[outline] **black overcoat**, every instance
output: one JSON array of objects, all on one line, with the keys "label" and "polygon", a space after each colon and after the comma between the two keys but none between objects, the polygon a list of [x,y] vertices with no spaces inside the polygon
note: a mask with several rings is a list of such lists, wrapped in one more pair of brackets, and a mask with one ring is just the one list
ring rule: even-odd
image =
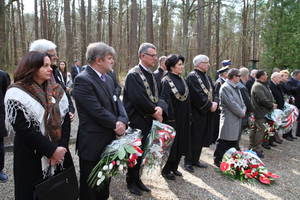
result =
[{"label": "black overcoat", "polygon": [[0,138],[2,138],[8,135],[5,126],[5,114],[4,97],[7,89],[10,84],[11,81],[9,76],[8,73],[4,72],[5,71],[0,70]]},{"label": "black overcoat", "polygon": [[[211,101],[219,103],[219,100],[217,96],[214,92],[213,84],[211,79],[209,76],[197,69],[189,74],[186,80],[189,88],[191,100],[191,107],[193,118],[193,122],[191,126],[192,142],[192,149],[195,150],[201,149],[203,147],[209,147],[212,143],[213,137],[214,115],[209,109],[213,106]],[[203,83],[208,90],[212,88],[212,101],[210,100],[208,96],[204,91],[194,73],[198,74],[203,82]]]},{"label": "black overcoat", "polygon": [[[165,97],[168,101],[168,116],[164,115],[164,119],[163,122],[170,125],[174,127],[176,131],[176,136],[173,143],[169,157],[168,161],[174,161],[180,159],[182,155],[189,157],[191,157],[190,152],[191,154],[191,141],[190,122],[192,122],[191,106],[190,101],[190,95],[188,94],[185,101],[181,101],[176,98],[167,79],[163,77],[162,84],[162,91]],[[172,73],[168,73],[168,77],[172,80],[180,95],[184,95],[186,90],[185,89],[184,79],[177,75]]]}]

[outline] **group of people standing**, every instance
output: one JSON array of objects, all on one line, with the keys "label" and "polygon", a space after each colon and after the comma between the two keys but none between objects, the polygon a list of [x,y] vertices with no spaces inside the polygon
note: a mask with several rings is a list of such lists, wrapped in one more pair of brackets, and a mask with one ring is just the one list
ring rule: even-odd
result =
[{"label": "group of people standing", "polygon": [[[258,70],[256,74],[256,79],[250,94],[246,87],[249,71],[245,68],[239,70],[234,68],[230,69],[230,59],[223,62],[224,67],[219,71],[220,85],[216,91],[218,80],[214,85],[207,73],[210,66],[209,59],[206,55],[197,55],[193,60],[194,70],[184,79],[181,75],[183,71],[185,58],[181,55],[173,54],[159,58],[160,67],[153,73],[150,68],[154,68],[158,59],[156,48],[153,44],[143,42],[138,51],[139,63],[129,71],[125,79],[122,102],[120,98],[121,88],[112,69],[115,52],[114,48],[102,42],[98,42],[89,44],[86,52],[87,66],[82,70],[77,59],[69,74],[66,69],[66,63],[62,61],[56,66],[57,56],[55,43],[45,40],[36,40],[30,46],[30,52],[26,54],[16,69],[14,76],[14,83],[8,87],[4,100],[6,115],[6,129],[15,131],[14,154],[15,199],[32,199],[33,183],[42,180],[50,162],[55,169],[62,165],[66,169],[74,164],[68,148],[71,122],[74,118],[75,107],[70,96],[70,89],[73,83],[73,96],[75,101],[79,119],[76,148],[79,157],[80,175],[80,199],[108,199],[110,179],[99,192],[89,186],[87,182],[90,172],[99,161],[101,154],[106,146],[118,137],[123,137],[128,126],[142,131],[142,146],[146,140],[154,120],[168,124],[175,128],[176,134],[167,162],[161,172],[166,179],[174,180],[183,174],[177,169],[182,156],[185,156],[184,163],[185,169],[190,172],[194,172],[194,167],[204,168],[208,166],[199,161],[203,147],[208,147],[215,141],[214,162],[218,167],[225,151],[231,147],[238,147],[238,142],[243,124],[249,113],[254,111],[255,121],[254,127],[250,135],[250,146],[261,158],[261,142],[259,138],[261,133],[261,116],[269,109],[274,108],[278,105],[273,103],[273,97],[265,83],[267,76],[266,71]],[[141,196],[143,191],[148,192],[152,191],[141,180],[140,168],[142,161],[140,156],[136,165],[128,170],[126,177],[127,187],[131,193]],[[296,81],[300,81],[300,72],[294,71]],[[289,91],[298,93],[298,84]],[[218,136],[213,136],[217,122]],[[220,119],[216,120],[219,115]]]}]

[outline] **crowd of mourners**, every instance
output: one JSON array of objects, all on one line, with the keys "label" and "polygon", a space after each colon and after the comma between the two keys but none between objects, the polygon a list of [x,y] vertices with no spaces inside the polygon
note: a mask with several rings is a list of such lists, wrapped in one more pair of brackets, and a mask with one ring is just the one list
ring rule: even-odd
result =
[{"label": "crowd of mourners", "polygon": [[[108,199],[110,180],[106,182],[99,192],[96,188],[91,188],[87,182],[89,175],[98,162],[105,147],[118,137],[123,137],[128,127],[142,130],[142,147],[145,143],[154,119],[176,128],[176,135],[167,161],[161,172],[162,176],[169,180],[174,180],[183,174],[177,170],[182,156],[184,156],[184,167],[188,172],[193,173],[194,167],[207,168],[207,165],[199,161],[203,147],[208,147],[214,143],[215,147],[213,157],[215,166],[219,167],[224,153],[231,148],[242,149],[239,143],[243,129],[248,125],[250,116],[254,114],[254,122],[249,134],[249,146],[244,148],[253,150],[260,158],[264,158],[262,147],[268,149],[282,143],[281,137],[293,142],[297,137],[293,136],[292,131],[281,135],[276,132],[268,141],[264,140],[266,119],[265,115],[273,109],[283,109],[285,101],[300,108],[300,70],[296,70],[291,73],[287,70],[274,69],[269,82],[267,71],[254,69],[250,72],[246,67],[232,68],[231,60],[224,60],[213,81],[207,73],[210,67],[209,56],[199,54],[193,58],[194,69],[186,78],[182,77],[185,58],[181,55],[173,54],[158,58],[156,47],[149,43],[143,43],[138,50],[139,63],[128,71],[123,89],[123,100],[120,99],[122,89],[112,68],[115,52],[114,48],[102,42],[90,43],[87,48],[86,59],[89,64],[82,68],[78,59],[68,73],[66,61],[57,62],[56,45],[50,41],[42,39],[31,43],[29,52],[24,56],[15,71],[12,85],[9,76],[5,71],[0,71],[1,102],[0,163],[0,181],[4,182],[9,178],[4,172],[4,149],[3,138],[11,131],[15,131],[14,148],[14,167],[15,199],[33,199],[33,184],[43,179],[51,163],[54,174],[60,167],[67,168],[74,165],[68,147],[71,123],[74,118],[75,109],[71,97],[75,100],[79,121],[76,145],[80,168],[79,187],[80,200]],[[142,161],[140,156],[136,165],[128,169],[126,176],[127,187],[131,193],[141,196],[143,191],[148,193],[152,190],[142,183],[140,171]],[[156,71],[152,71],[159,59],[159,65]],[[299,124],[296,131],[296,136],[300,137]]]}]

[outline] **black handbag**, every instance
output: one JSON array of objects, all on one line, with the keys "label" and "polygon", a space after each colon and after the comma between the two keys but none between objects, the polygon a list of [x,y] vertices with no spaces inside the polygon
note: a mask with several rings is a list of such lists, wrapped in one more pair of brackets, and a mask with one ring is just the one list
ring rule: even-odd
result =
[{"label": "black handbag", "polygon": [[33,199],[36,200],[77,200],[78,198],[78,183],[74,166],[72,166],[66,169],[58,170],[55,175],[51,176],[51,164],[49,164],[49,168],[47,173],[48,175],[46,179],[44,179],[33,185],[34,190],[33,193]]}]

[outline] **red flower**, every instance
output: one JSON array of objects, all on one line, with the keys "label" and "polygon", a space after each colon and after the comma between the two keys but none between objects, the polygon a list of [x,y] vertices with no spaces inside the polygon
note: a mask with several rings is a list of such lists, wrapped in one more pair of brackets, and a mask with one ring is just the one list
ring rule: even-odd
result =
[{"label": "red flower", "polygon": [[259,166],[257,165],[250,165],[251,168],[257,168]]},{"label": "red flower", "polygon": [[253,174],[253,176],[254,178],[258,176],[259,172],[258,174],[258,171],[255,171]]},{"label": "red flower", "polygon": [[227,171],[229,168],[229,164],[226,162],[222,162],[220,166],[221,171]]},{"label": "red flower", "polygon": [[275,179],[279,178],[280,177],[276,175],[271,173],[272,172],[268,172],[267,174],[270,178],[271,177]]},{"label": "red flower", "polygon": [[112,162],[112,163],[114,167],[116,163],[114,159]]},{"label": "red flower", "polygon": [[265,138],[265,140],[262,141],[266,143],[268,142]]},{"label": "red flower", "polygon": [[253,178],[250,173],[246,173],[246,174],[251,180]]},{"label": "red flower", "polygon": [[261,176],[259,179],[260,181],[261,182],[265,184],[270,184],[270,180],[266,177]]}]

